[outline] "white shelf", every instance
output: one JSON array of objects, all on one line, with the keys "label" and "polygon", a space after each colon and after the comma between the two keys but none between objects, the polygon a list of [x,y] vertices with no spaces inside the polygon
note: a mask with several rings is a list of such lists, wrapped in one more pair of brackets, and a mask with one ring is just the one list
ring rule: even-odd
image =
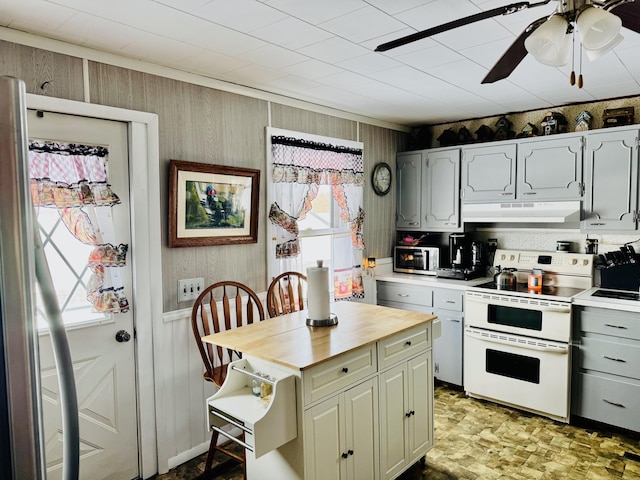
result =
[{"label": "white shelf", "polygon": [[[235,425],[245,431],[245,442],[243,446],[254,453],[256,458],[287,443],[297,437],[295,376],[275,369],[270,365],[252,360],[242,359],[230,364],[226,380],[218,392],[207,400],[210,426],[218,429],[229,424]],[[272,391],[268,402],[252,394],[252,381],[255,377],[255,371],[269,375],[270,379],[265,381],[273,385]]]}]

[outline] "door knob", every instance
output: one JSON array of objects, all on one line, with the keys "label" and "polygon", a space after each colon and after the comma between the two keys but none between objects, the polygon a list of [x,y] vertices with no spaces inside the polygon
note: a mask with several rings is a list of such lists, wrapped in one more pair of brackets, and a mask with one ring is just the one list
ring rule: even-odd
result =
[{"label": "door knob", "polygon": [[115,335],[115,338],[118,343],[127,342],[130,340],[131,336],[126,330],[119,330]]}]

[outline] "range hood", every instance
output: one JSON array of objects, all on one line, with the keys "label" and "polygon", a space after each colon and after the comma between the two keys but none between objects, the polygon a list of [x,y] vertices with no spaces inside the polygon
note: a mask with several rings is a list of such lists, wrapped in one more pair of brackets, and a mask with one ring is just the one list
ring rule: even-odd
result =
[{"label": "range hood", "polygon": [[463,221],[469,223],[564,223],[580,221],[580,201],[562,201],[560,202],[517,202],[473,204],[462,204]]}]

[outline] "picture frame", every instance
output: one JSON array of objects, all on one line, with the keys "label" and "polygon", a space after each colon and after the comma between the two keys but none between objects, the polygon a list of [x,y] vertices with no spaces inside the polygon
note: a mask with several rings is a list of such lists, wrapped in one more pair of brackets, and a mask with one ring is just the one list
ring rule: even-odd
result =
[{"label": "picture frame", "polygon": [[168,243],[169,247],[183,247],[257,243],[257,233],[258,227],[260,170],[177,160],[170,160],[169,173],[169,216]]}]

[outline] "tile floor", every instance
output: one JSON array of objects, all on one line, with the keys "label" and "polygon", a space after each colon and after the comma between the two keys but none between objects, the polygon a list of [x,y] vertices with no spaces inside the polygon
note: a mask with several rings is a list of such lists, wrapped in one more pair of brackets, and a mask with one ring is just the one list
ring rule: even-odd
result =
[{"label": "tile floor", "polygon": [[[466,397],[462,391],[438,384],[435,390],[435,447],[428,453],[426,465],[422,466],[419,462],[402,475],[399,480],[416,480],[420,479],[439,480],[471,479],[486,480],[551,480],[566,479],[597,480],[620,479],[625,480],[640,479],[640,435],[622,433],[587,425],[577,427],[490,403]],[[159,477],[155,480],[194,480],[201,475],[205,456],[201,456]],[[209,480],[242,480],[241,467],[234,467],[221,476],[214,476]]]}]

